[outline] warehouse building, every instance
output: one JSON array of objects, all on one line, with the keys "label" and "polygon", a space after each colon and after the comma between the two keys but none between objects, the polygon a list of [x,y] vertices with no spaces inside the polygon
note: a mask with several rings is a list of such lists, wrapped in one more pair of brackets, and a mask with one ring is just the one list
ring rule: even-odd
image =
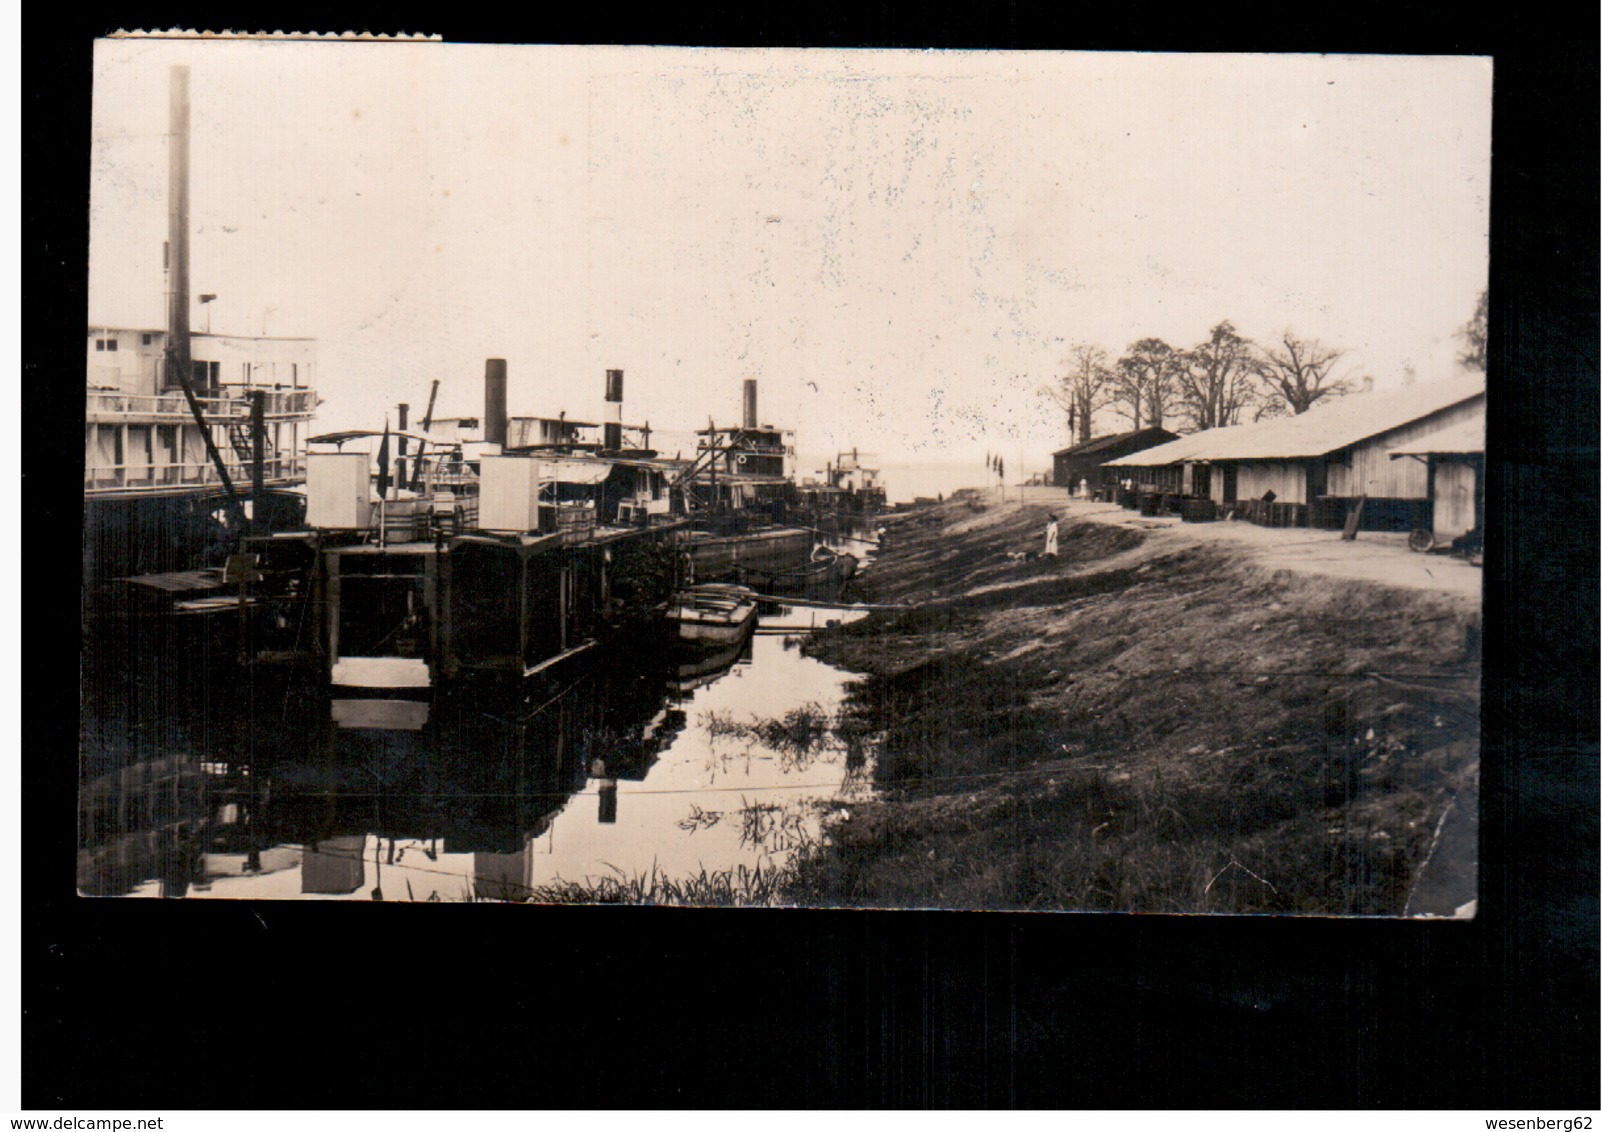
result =
[{"label": "warehouse building", "polygon": [[1466,378],[1409,386],[1397,390],[1349,395],[1295,417],[1202,432],[1108,462],[1120,477],[1184,498],[1212,500],[1219,516],[1232,515],[1275,525],[1340,527],[1355,510],[1362,530],[1404,530],[1431,526],[1431,471],[1440,461],[1391,458],[1393,451],[1405,450],[1432,435],[1460,428],[1483,431],[1485,396],[1483,374]]},{"label": "warehouse building", "polygon": [[1179,435],[1156,426],[1096,438],[1053,452],[1053,485],[1073,489],[1084,479],[1093,489],[1118,481],[1117,473],[1105,467],[1107,461],[1134,454],[1177,440]]}]

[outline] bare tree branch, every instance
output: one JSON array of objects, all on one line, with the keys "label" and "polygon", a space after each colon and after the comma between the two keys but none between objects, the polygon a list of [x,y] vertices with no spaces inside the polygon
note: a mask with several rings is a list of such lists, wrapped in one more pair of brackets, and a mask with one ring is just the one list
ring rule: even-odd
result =
[{"label": "bare tree branch", "polygon": [[1176,356],[1181,363],[1176,377],[1180,403],[1196,430],[1224,427],[1238,423],[1245,408],[1258,398],[1255,383],[1262,365],[1250,342],[1239,335],[1230,321],[1224,320],[1212,328],[1206,341]]},{"label": "bare tree branch", "polygon": [[1053,385],[1040,390],[1066,413],[1070,432],[1079,444],[1091,439],[1094,413],[1110,404],[1112,373],[1107,369],[1107,351],[1092,345],[1077,342],[1070,349],[1068,357],[1064,359],[1064,372]]},{"label": "bare tree branch", "polygon": [[1161,427],[1176,393],[1180,359],[1171,346],[1159,339],[1147,338],[1131,344],[1126,354],[1117,361],[1114,370],[1115,403],[1119,413],[1129,419],[1134,429],[1141,429],[1143,421],[1150,426]]},{"label": "bare tree branch", "polygon": [[[1318,401],[1350,392],[1350,383],[1344,378],[1335,378],[1331,370],[1346,352],[1327,347],[1313,339],[1303,339],[1288,331],[1281,335],[1279,346],[1263,351],[1261,381],[1271,399],[1277,400],[1296,415],[1304,413]],[[1258,416],[1277,415],[1264,412]]]}]

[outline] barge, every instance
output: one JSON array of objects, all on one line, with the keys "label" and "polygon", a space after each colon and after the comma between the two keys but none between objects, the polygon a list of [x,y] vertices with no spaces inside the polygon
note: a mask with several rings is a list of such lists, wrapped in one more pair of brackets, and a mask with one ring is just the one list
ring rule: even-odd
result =
[{"label": "barge", "polygon": [[[425,433],[355,432],[312,438],[337,449],[307,455],[306,529],[252,539],[246,556],[254,576],[270,589],[253,600],[252,639],[243,651],[258,663],[316,664],[339,694],[409,695],[474,672],[528,678],[587,652],[609,636],[650,633],[680,582],[677,546],[685,522],[673,514],[667,487],[671,466],[640,450],[561,451],[541,446],[509,451],[505,446],[505,363],[491,358],[486,369],[489,435],[475,454]],[[343,448],[357,437],[381,437],[376,474],[369,454]],[[390,442],[417,446],[390,474]],[[621,371],[608,371],[608,388],[621,394]]]}]

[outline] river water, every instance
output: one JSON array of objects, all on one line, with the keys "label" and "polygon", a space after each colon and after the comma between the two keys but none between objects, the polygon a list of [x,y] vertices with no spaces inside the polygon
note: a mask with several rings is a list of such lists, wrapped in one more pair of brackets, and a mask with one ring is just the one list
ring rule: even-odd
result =
[{"label": "river water", "polygon": [[864,762],[828,730],[851,676],[802,654],[797,646],[808,628],[842,616],[837,611],[766,606],[758,631],[743,644],[717,652],[611,647],[582,668],[558,669],[529,682],[463,682],[418,699],[339,700],[308,675],[233,667],[226,628],[208,617],[100,625],[86,638],[77,885],[84,895],[205,898],[411,900],[652,900],[700,881],[685,898],[698,903],[710,880],[743,892],[784,867],[820,836],[824,815],[870,790]]}]

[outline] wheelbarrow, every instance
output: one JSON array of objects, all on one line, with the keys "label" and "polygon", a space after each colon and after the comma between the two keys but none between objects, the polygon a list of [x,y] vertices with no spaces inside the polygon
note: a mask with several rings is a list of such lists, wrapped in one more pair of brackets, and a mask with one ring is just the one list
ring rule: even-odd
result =
[{"label": "wheelbarrow", "polygon": [[1422,553],[1447,554],[1466,559],[1473,565],[1483,565],[1484,542],[1482,529],[1476,528],[1445,543],[1438,542],[1433,532],[1426,528],[1415,528],[1409,535],[1408,546],[1411,551]]}]

